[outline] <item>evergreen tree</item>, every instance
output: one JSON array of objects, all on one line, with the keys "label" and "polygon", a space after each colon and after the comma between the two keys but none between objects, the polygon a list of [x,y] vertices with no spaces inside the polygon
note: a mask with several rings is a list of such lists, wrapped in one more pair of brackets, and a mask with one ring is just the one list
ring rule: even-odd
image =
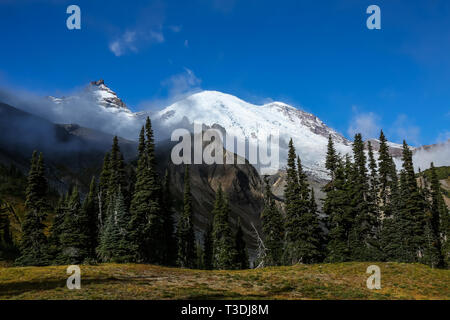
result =
[{"label": "evergreen tree", "polygon": [[376,220],[377,218],[374,207],[370,205],[370,195],[367,172],[367,163],[364,151],[364,145],[361,134],[356,134],[353,143],[353,152],[354,160],[353,169],[350,175],[350,194],[353,223],[349,239],[349,243],[352,250],[352,259],[358,261],[369,261],[374,259],[378,256],[377,252],[378,246],[375,235],[376,229]]},{"label": "evergreen tree", "polygon": [[235,236],[235,248],[236,252],[234,266],[235,264],[235,268],[240,269],[248,269],[249,267],[249,261],[248,254],[244,237],[243,229],[242,228],[240,218],[238,218],[237,226],[237,230]]},{"label": "evergreen tree", "polygon": [[45,172],[44,162],[42,152],[38,158],[36,150],[32,156],[30,169],[27,182],[25,206],[26,210],[25,218],[22,225],[21,256],[15,261],[19,265],[45,265],[49,263],[50,258],[48,250],[47,238],[44,233],[45,226],[43,223],[46,217],[49,208],[47,204],[47,183],[44,172]]},{"label": "evergreen tree", "polygon": [[77,187],[75,186],[70,196],[67,206],[67,210],[64,215],[64,219],[60,227],[60,233],[59,240],[61,248],[60,254],[57,260],[62,263],[67,264],[79,264],[89,257],[90,252],[89,243],[89,222],[81,207],[79,192]]},{"label": "evergreen tree", "polygon": [[17,248],[13,239],[11,230],[10,225],[10,221],[9,214],[13,211],[12,207],[7,204],[5,200],[0,199],[0,260],[9,260],[13,258],[17,257]]},{"label": "evergreen tree", "polygon": [[[440,184],[433,162],[430,167],[431,175],[430,187],[431,193],[430,198],[430,204],[427,217],[427,230],[428,250],[427,254],[428,264],[433,267],[442,267],[444,264],[444,258],[442,254],[441,223],[441,218],[446,210],[442,210],[445,205],[442,196]],[[425,190],[427,190],[425,185]]]},{"label": "evergreen tree", "polygon": [[228,203],[223,194],[221,186],[219,186],[216,195],[213,212],[214,219],[213,226],[213,267],[216,269],[233,269],[234,267],[235,255],[237,254],[235,250],[234,241],[228,219],[229,210]]},{"label": "evergreen tree", "polygon": [[169,169],[166,169],[163,188],[163,201],[162,205],[163,215],[164,240],[165,247],[164,252],[164,264],[167,265],[173,266],[176,264],[177,256],[177,242],[174,231],[174,224],[172,206],[172,200],[170,186],[170,176]]},{"label": "evergreen tree", "polygon": [[203,267],[207,270],[211,270],[213,267],[213,240],[212,236],[213,230],[213,224],[209,223],[204,234],[203,241],[204,248],[203,251],[204,255],[203,256]]},{"label": "evergreen tree", "polygon": [[204,251],[202,246],[200,242],[196,242],[195,247],[196,258],[195,263],[195,268],[200,269],[205,269],[204,266]]},{"label": "evergreen tree", "polygon": [[[352,211],[350,207],[349,191],[349,183],[346,177],[350,174],[346,171],[352,168],[350,165],[344,166],[343,162],[339,158],[337,165],[334,178],[324,189],[326,193],[323,208],[324,213],[327,219],[328,239],[326,248],[327,256],[325,260],[328,262],[340,262],[349,261],[351,251],[349,245],[349,236],[353,223]],[[347,162],[351,161],[347,157]]]},{"label": "evergreen tree", "polygon": [[286,237],[285,260],[288,264],[303,263],[312,263],[320,261],[321,254],[320,249],[321,244],[320,235],[316,232],[320,227],[317,215],[313,215],[310,211],[309,188],[306,176],[302,168],[300,158],[297,156],[297,169],[295,163],[295,149],[291,139],[289,144],[287,178],[287,184],[285,188],[286,212]]},{"label": "evergreen tree", "polygon": [[190,190],[190,181],[189,168],[186,164],[184,180],[184,202],[183,212],[179,218],[178,223],[177,229],[178,249],[178,265],[184,268],[191,268],[195,267],[195,257],[196,255],[194,227],[193,224],[193,219],[192,196]]},{"label": "evergreen tree", "polygon": [[338,157],[335,150],[331,135],[329,135],[328,141],[327,152],[326,161],[325,165],[326,169],[330,171],[330,174],[333,181],[335,173],[335,172],[337,168],[338,158]]},{"label": "evergreen tree", "polygon": [[264,261],[264,266],[277,266],[282,264],[284,241],[284,223],[283,218],[275,203],[267,177],[267,176],[264,177],[265,189],[264,209],[261,215],[262,229],[265,248],[266,246],[266,255]]},{"label": "evergreen tree", "polygon": [[380,141],[378,167],[378,180],[379,184],[378,197],[379,222],[380,234],[379,236],[380,240],[381,255],[380,259],[386,261],[394,261],[398,260],[402,253],[402,240],[399,209],[401,200],[397,173],[397,171],[391,155],[389,153],[389,148],[387,144],[387,140],[382,130],[379,139]]},{"label": "evergreen tree", "polygon": [[58,203],[55,209],[55,214],[54,218],[53,223],[50,229],[50,235],[48,240],[49,244],[49,253],[54,263],[58,264],[60,263],[59,259],[61,255],[61,245],[60,238],[62,231],[62,227],[67,209],[67,205],[68,199],[66,199],[66,196],[60,196]]},{"label": "evergreen tree", "polygon": [[288,153],[286,176],[286,185],[284,190],[285,206],[285,211],[286,215],[285,222],[285,246],[283,260],[288,264],[294,264],[302,261],[302,256],[299,229],[300,223],[300,215],[307,209],[302,204],[300,185],[298,181],[298,175],[295,162],[296,158],[295,150],[292,139],[290,139]]},{"label": "evergreen tree", "polygon": [[121,189],[121,193],[124,194],[126,190],[126,180],[125,167],[122,153],[121,153],[119,145],[117,135],[113,139],[113,143],[111,148],[110,157],[110,174],[108,183],[108,187],[107,191],[108,197],[113,196],[117,194],[119,188]]},{"label": "evergreen tree", "polygon": [[153,132],[151,127],[151,123],[148,117],[145,128],[147,136],[147,141],[145,141],[144,132],[144,127],[141,131],[139,143],[139,153],[138,166],[136,172],[136,182],[130,209],[131,216],[130,225],[131,252],[133,253],[134,260],[141,262],[162,263],[164,246],[164,238],[160,236],[163,232],[163,220],[161,210],[161,188],[157,174],[154,150]]},{"label": "evergreen tree", "polygon": [[403,169],[401,173],[401,178],[400,182],[401,188],[401,201],[397,227],[398,227],[401,233],[401,250],[399,250],[400,256],[397,260],[404,262],[419,262],[423,258],[426,245],[426,238],[424,232],[426,225],[425,211],[426,205],[422,195],[417,184],[412,161],[412,153],[404,140],[403,145]]},{"label": "evergreen tree", "polygon": [[132,261],[134,257],[130,253],[129,233],[128,226],[130,217],[126,207],[124,198],[119,188],[118,192],[116,194],[111,200],[108,207],[106,223],[100,237],[100,243],[98,247],[98,255],[103,262],[127,262]]},{"label": "evergreen tree", "polygon": [[88,234],[88,241],[87,246],[89,253],[89,258],[94,258],[97,246],[98,246],[100,229],[97,196],[98,193],[96,184],[95,177],[92,177],[89,192],[85,199],[83,203],[82,211],[85,218],[87,222],[86,231],[87,236]]},{"label": "evergreen tree", "polygon": [[106,215],[106,211],[108,206],[108,200],[107,202],[108,194],[108,189],[111,176],[111,160],[110,153],[106,153],[104,158],[102,170],[100,174],[98,192],[98,211],[99,217],[98,217],[100,229],[103,227]]}]

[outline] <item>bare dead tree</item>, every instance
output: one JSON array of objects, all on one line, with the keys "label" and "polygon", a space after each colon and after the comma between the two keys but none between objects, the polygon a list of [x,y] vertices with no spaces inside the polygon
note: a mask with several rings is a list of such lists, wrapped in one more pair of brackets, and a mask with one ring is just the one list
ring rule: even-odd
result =
[{"label": "bare dead tree", "polygon": [[265,259],[267,255],[266,250],[267,252],[267,250],[262,239],[252,221],[251,226],[253,227],[255,236],[258,246],[257,253],[257,257],[256,261],[260,262],[259,263],[256,267],[257,268],[263,268],[265,265]]}]

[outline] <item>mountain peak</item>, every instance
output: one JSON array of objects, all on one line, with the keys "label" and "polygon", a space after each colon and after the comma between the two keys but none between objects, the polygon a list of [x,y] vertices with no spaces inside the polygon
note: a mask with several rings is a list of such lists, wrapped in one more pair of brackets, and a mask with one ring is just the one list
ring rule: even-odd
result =
[{"label": "mountain peak", "polygon": [[94,86],[97,86],[104,85],[104,81],[105,80],[101,79],[96,81],[91,81],[90,84]]}]

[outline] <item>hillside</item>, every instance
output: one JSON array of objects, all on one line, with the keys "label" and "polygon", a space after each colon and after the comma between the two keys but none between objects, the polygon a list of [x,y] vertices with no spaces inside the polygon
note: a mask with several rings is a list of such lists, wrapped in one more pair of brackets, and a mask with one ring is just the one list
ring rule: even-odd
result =
[{"label": "hillside", "polygon": [[[71,291],[66,288],[66,266],[38,267],[0,267],[0,299],[441,299],[450,300],[450,270],[431,269],[426,266],[417,264],[353,262],[351,263],[301,265],[239,271],[205,271],[169,268],[149,265],[126,264],[128,265],[108,264],[96,266],[81,266],[81,289]],[[365,282],[369,276],[365,271],[370,264],[377,264],[381,269],[381,290],[368,290]]]}]

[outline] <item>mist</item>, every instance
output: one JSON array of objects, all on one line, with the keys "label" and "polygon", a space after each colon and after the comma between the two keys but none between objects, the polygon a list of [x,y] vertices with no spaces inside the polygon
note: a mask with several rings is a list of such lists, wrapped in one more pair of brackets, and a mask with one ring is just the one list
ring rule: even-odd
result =
[{"label": "mist", "polygon": [[25,91],[6,88],[0,88],[0,101],[16,108],[41,117],[57,124],[75,124],[125,138],[131,140],[137,140],[140,128],[143,122],[143,120],[128,112],[99,107],[87,90],[80,90],[60,104],[53,102],[50,98],[41,96]]}]

